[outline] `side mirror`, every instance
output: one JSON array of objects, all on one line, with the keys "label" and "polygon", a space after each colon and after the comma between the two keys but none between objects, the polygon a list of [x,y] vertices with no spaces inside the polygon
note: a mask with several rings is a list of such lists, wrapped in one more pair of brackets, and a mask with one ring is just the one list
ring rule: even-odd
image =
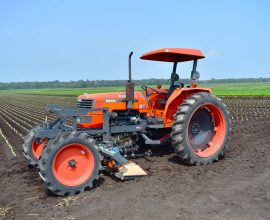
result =
[{"label": "side mirror", "polygon": [[197,80],[200,78],[200,73],[197,71],[192,71],[191,75],[191,79],[196,81]]},{"label": "side mirror", "polygon": [[174,82],[179,80],[179,75],[177,74],[172,74],[171,76],[171,80],[174,81]]},{"label": "side mirror", "polygon": [[178,81],[180,77],[179,76],[178,74],[175,74],[175,81]]}]

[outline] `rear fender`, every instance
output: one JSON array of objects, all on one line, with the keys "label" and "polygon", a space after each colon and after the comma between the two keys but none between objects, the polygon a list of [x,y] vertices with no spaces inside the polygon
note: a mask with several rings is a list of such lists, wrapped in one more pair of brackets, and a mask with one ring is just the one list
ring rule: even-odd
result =
[{"label": "rear fender", "polygon": [[173,116],[176,112],[179,105],[189,96],[195,93],[200,92],[207,92],[212,93],[211,89],[207,88],[177,88],[172,94],[169,98],[166,104],[164,112],[164,127],[171,127],[172,125],[173,120],[174,116]]}]

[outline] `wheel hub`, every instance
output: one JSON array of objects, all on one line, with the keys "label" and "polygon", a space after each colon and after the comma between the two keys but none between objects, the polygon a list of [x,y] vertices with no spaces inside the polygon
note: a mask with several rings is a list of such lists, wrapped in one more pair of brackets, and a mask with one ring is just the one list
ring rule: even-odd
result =
[{"label": "wheel hub", "polygon": [[72,160],[69,160],[68,165],[69,167],[74,168],[76,167],[76,161],[74,159],[70,159]]},{"label": "wheel hub", "polygon": [[199,134],[200,130],[200,124],[196,122],[194,122],[191,127],[191,131],[192,135],[196,136],[197,135]]},{"label": "wheel hub", "polygon": [[196,151],[201,151],[205,150],[208,146],[208,144],[212,139],[214,135],[214,124],[213,119],[210,112],[206,109],[198,109],[194,114],[191,119],[188,130],[189,134],[188,133],[190,143],[193,150]]}]

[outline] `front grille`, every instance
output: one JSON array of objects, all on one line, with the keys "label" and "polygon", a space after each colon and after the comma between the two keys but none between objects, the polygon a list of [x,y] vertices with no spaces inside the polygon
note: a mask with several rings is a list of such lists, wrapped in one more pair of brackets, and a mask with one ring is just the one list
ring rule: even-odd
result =
[{"label": "front grille", "polygon": [[82,100],[78,100],[76,107],[79,108],[94,108],[94,100],[92,99],[80,99]]}]

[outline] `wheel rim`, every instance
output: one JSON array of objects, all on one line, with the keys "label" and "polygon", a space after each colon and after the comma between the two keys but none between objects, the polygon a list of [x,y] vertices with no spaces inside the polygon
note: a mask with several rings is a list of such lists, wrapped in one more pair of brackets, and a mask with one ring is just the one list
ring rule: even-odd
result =
[{"label": "wheel rim", "polygon": [[77,186],[82,184],[88,180],[91,176],[94,169],[94,157],[91,151],[85,146],[81,144],[76,143],[70,144],[65,146],[61,149],[57,153],[54,158],[53,163],[53,173],[56,179],[62,184],[68,186]]},{"label": "wheel rim", "polygon": [[37,138],[35,138],[32,143],[32,152],[34,157],[38,160],[41,154],[45,144],[47,142],[47,138],[43,138],[39,144],[36,139]]},{"label": "wheel rim", "polygon": [[188,139],[189,145],[192,150],[197,156],[204,157],[209,157],[215,154],[222,146],[225,137],[226,129],[226,122],[223,113],[218,106],[211,104],[206,104],[201,106],[194,111],[189,122],[188,129]]}]

